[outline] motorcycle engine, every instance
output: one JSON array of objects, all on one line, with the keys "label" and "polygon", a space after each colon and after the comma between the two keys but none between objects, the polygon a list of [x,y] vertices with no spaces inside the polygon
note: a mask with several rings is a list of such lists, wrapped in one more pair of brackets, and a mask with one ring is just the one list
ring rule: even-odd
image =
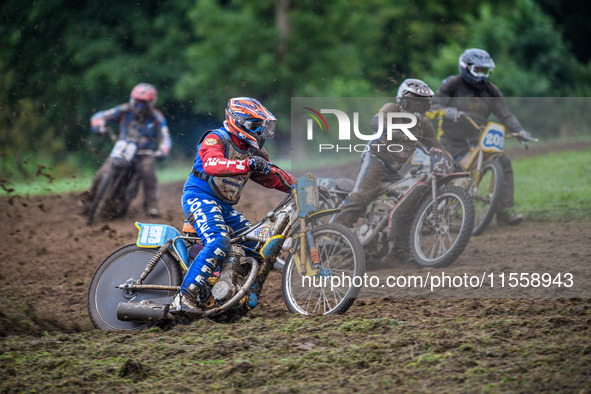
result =
[{"label": "motorcycle engine", "polygon": [[394,201],[387,199],[379,199],[370,204],[369,211],[367,214],[367,225],[374,226],[378,225],[382,218],[390,212],[395,205]]},{"label": "motorcycle engine", "polygon": [[369,238],[373,236],[376,227],[384,217],[384,216],[388,214],[394,205],[394,201],[390,199],[380,199],[371,203],[368,209],[368,211],[365,217],[365,223],[355,230],[356,233],[363,245]]},{"label": "motorcycle engine", "polygon": [[237,277],[238,279],[241,269],[241,263],[245,256],[244,250],[240,247],[233,244],[230,250],[226,257],[222,260],[219,279],[214,285],[211,290],[213,298],[217,301],[225,301],[234,295],[238,290]]}]

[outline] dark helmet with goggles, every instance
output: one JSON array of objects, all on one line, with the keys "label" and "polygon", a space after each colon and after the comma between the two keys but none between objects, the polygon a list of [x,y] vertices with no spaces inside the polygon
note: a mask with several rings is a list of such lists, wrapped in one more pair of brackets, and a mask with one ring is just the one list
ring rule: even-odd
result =
[{"label": "dark helmet with goggles", "polygon": [[459,69],[462,79],[471,85],[478,87],[484,86],[488,81],[496,65],[487,51],[481,49],[473,48],[472,49],[468,49],[459,57]]}]

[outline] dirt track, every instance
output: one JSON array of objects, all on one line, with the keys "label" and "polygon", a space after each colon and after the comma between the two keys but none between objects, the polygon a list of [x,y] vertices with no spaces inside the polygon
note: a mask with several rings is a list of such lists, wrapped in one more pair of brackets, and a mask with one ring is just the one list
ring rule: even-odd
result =
[{"label": "dirt track", "polygon": [[[288,314],[280,293],[281,273],[272,271],[257,308],[237,324],[212,326],[213,322],[197,321],[188,327],[180,326],[168,332],[146,332],[135,335],[111,335],[93,330],[86,311],[86,292],[95,268],[112,250],[136,240],[135,220],[150,222],[139,209],[140,201],[134,202],[128,218],[89,227],[75,212],[78,196],[70,194],[45,197],[0,197],[0,233],[3,237],[0,265],[0,392],[27,391],[102,392],[195,391],[194,382],[204,382],[203,390],[243,388],[254,392],[371,391],[520,392],[588,392],[591,388],[590,296],[571,298],[493,298],[466,293],[463,298],[432,297],[415,299],[391,293],[388,299],[365,296],[355,302],[346,315],[312,319]],[[534,272],[554,267],[554,271],[574,270],[577,281],[589,272],[587,265],[591,260],[591,218],[572,221],[526,222],[517,227],[491,227],[482,237],[473,237],[463,255],[446,271],[459,273],[472,269],[514,272]],[[262,216],[282,199],[282,194],[249,184],[238,208],[251,220]],[[181,183],[161,186],[163,218],[154,221],[180,227],[183,219],[180,207]],[[386,259],[377,268],[383,273],[393,274],[410,267],[404,262]],[[353,176],[341,170],[320,171],[318,175]],[[582,282],[588,293],[590,279]],[[64,335],[77,330],[80,334]],[[193,350],[187,354],[187,343]]]},{"label": "dirt track", "polygon": [[[127,218],[88,227],[83,218],[76,214],[77,194],[40,197],[0,197],[0,232],[3,236],[3,247],[0,254],[0,335],[31,330],[35,332],[55,326],[63,329],[88,330],[92,328],[86,313],[86,293],[88,284],[96,267],[110,252],[123,245],[134,242],[136,237],[135,220],[150,222],[139,209],[141,201],[135,200]],[[491,266],[501,270],[523,272],[535,272],[543,269],[580,266],[591,261],[591,220],[587,219],[568,222],[526,222],[517,227],[491,227],[482,237],[473,237],[464,253],[452,268],[456,270],[472,267],[476,261],[484,267]],[[282,193],[268,190],[254,184],[248,186],[238,208],[250,219],[259,218],[275,206],[282,198]],[[180,227],[184,219],[180,207],[181,183],[160,186],[161,207],[165,217],[154,221]],[[279,272],[273,272],[264,290],[262,304],[254,313],[266,315],[287,313],[281,298]],[[393,268],[401,262],[392,261]],[[356,314],[354,306],[349,313]],[[550,304],[556,301],[546,300]]]}]

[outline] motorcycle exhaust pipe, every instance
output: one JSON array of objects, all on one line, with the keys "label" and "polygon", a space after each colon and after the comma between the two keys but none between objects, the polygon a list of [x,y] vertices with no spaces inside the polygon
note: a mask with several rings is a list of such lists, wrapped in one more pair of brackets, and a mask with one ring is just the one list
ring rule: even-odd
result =
[{"label": "motorcycle exhaust pipe", "polygon": [[167,319],[170,304],[139,303],[125,302],[120,302],[117,307],[117,318],[122,321],[143,322],[154,322]]}]

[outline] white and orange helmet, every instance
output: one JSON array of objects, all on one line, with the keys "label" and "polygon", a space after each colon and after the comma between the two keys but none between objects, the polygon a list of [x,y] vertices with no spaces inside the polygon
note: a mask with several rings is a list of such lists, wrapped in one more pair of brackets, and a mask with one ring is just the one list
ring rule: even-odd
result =
[{"label": "white and orange helmet", "polygon": [[253,98],[246,97],[230,98],[225,111],[226,119],[225,124],[229,132],[235,135],[248,143],[252,146],[258,149],[262,148],[265,140],[274,136],[276,123],[276,119],[271,112],[266,109],[259,101]]}]

